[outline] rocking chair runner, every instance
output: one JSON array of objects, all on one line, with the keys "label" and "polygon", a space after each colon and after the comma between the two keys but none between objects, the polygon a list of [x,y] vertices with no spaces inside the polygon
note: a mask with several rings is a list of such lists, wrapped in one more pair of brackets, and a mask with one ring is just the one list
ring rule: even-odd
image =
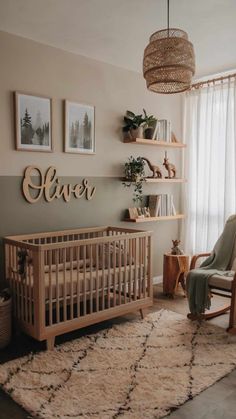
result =
[{"label": "rocking chair runner", "polygon": [[[218,309],[210,310],[202,314],[201,313],[201,317],[207,320],[230,311],[228,332],[232,333],[236,333],[236,241],[235,239],[232,255],[227,269],[235,272],[234,275],[230,276],[215,274],[209,277],[208,281],[209,291],[211,295],[213,294],[222,296],[230,298],[230,304],[226,304]],[[193,256],[191,260],[190,271],[196,268],[196,264],[199,259],[207,257],[211,255],[211,253],[201,253]],[[190,319],[196,319],[197,316],[189,312],[188,317]]]}]

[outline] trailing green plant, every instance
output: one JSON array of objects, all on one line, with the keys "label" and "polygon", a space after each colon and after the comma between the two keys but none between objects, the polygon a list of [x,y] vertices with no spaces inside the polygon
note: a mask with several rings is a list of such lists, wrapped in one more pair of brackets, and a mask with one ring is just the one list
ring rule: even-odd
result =
[{"label": "trailing green plant", "polygon": [[134,187],[133,197],[133,201],[136,202],[142,202],[143,196],[143,183],[145,180],[145,169],[144,171],[145,164],[144,160],[140,157],[134,158],[132,155],[125,164],[124,169],[125,181],[124,179],[123,185],[126,187]]},{"label": "trailing green plant", "polygon": [[122,129],[124,133],[125,132],[129,132],[132,129],[136,129],[144,123],[144,119],[142,114],[136,115],[131,111],[127,110],[126,113],[126,114],[123,119],[125,124]]}]

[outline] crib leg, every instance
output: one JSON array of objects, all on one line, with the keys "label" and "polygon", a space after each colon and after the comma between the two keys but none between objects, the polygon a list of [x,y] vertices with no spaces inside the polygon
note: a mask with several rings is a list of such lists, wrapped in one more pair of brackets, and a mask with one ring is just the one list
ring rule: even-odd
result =
[{"label": "crib leg", "polygon": [[51,350],[50,351],[54,349],[55,340],[55,336],[48,338],[46,342],[47,350]]},{"label": "crib leg", "polygon": [[140,311],[141,319],[144,319],[145,315],[145,310],[143,309],[138,310]]}]

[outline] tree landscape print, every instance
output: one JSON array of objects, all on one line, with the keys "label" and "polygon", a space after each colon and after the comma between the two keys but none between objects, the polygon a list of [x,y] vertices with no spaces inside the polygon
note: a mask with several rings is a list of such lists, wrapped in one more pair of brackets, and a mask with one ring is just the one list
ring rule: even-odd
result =
[{"label": "tree landscape print", "polygon": [[66,124],[65,147],[65,151],[69,152],[82,153],[94,153],[94,107],[92,106],[75,103],[73,103],[66,101]]},{"label": "tree landscape print", "polygon": [[51,151],[51,104],[50,99],[28,95],[20,94],[16,94],[17,122],[17,148],[19,149]]}]

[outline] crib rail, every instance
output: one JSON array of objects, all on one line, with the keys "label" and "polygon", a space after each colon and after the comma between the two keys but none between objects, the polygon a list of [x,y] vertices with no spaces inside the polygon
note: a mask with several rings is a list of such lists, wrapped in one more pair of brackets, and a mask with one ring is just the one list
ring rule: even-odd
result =
[{"label": "crib rail", "polygon": [[[25,331],[40,340],[44,339],[51,334],[58,334],[77,328],[79,323],[83,325],[89,324],[90,319],[105,319],[108,311],[118,315],[128,311],[128,307],[141,307],[145,301],[151,302],[152,298],[151,255],[151,233],[114,227],[102,227],[90,229],[69,230],[63,232],[47,234],[10,237],[5,239],[6,274],[13,294],[14,315]],[[25,262],[21,267],[20,260],[23,251],[25,255]]]},{"label": "crib rail", "polygon": [[[134,232],[134,230],[132,229],[113,227],[107,226],[101,226],[103,227],[79,228],[81,229],[64,230],[52,232],[45,232],[30,234],[11,236],[6,237],[5,240],[21,242],[25,242],[38,245],[40,244],[53,243],[65,241],[70,241],[77,240],[83,238],[87,238],[100,237],[104,235],[111,235],[119,233],[130,233]],[[135,230],[135,231],[139,231],[140,230]]]}]

